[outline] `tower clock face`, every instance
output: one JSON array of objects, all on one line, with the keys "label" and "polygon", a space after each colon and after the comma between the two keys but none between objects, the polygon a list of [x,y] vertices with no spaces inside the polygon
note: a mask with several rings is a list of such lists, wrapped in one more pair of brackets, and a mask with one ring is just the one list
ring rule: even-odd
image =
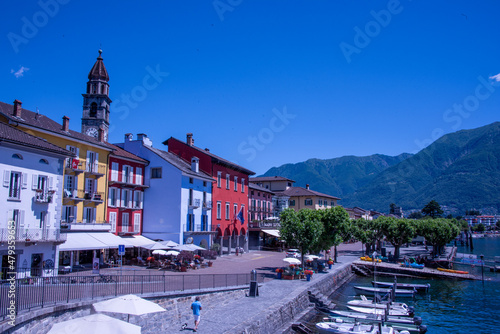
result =
[{"label": "tower clock face", "polygon": [[92,127],[93,128],[88,128],[86,132],[87,135],[92,137],[97,138],[98,134],[98,130],[97,129]]}]

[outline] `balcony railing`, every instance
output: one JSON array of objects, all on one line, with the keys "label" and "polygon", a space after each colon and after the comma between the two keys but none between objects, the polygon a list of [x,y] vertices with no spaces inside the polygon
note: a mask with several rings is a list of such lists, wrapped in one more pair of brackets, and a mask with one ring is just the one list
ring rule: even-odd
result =
[{"label": "balcony railing", "polygon": [[106,166],[101,164],[95,163],[91,163],[83,162],[84,167],[84,171],[87,173],[98,176],[104,176],[106,172]]},{"label": "balcony railing", "polygon": [[40,229],[42,228],[24,229],[20,228],[13,230],[5,228],[0,228],[0,241],[4,242],[8,241],[9,237],[13,235],[15,239],[13,240],[20,242],[44,242],[66,241],[66,235],[60,233],[60,229]]},{"label": "balcony railing", "polygon": [[185,224],[184,232],[215,232],[216,230],[216,226],[212,226],[208,224],[203,224],[199,223],[193,224],[186,223],[188,224]]},{"label": "balcony railing", "polygon": [[196,208],[200,207],[200,203],[201,201],[200,199],[196,199],[190,198],[189,201],[189,207],[192,208]]},{"label": "balcony railing", "polygon": [[102,203],[104,199],[104,193],[102,192],[85,192],[83,197],[85,201],[90,201],[95,202]]},{"label": "balcony railing", "polygon": [[53,195],[55,191],[50,191],[42,189],[37,189],[35,195],[35,202],[38,203],[51,203],[53,198]]},{"label": "balcony railing", "polygon": [[212,201],[204,201],[203,204],[203,209],[210,210],[212,209]]},{"label": "balcony railing", "polygon": [[66,162],[66,163],[65,167],[68,172],[74,172],[79,173],[84,171],[85,170],[84,163],[83,161],[79,161],[78,159],[72,159],[68,158]]}]

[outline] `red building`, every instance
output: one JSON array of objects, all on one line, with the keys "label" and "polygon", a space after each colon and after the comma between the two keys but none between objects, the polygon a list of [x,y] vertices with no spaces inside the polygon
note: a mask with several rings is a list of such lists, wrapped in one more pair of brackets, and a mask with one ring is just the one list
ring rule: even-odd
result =
[{"label": "red building", "polygon": [[242,247],[248,252],[248,223],[246,211],[248,204],[248,181],[250,176],[256,173],[222,158],[212,153],[207,149],[202,149],[194,146],[194,140],[192,134],[188,132],[186,142],[184,142],[172,137],[162,143],[168,146],[168,151],[180,157],[190,164],[194,157],[199,158],[199,168],[213,177],[216,182],[212,185],[212,230],[217,232],[216,238],[220,240],[220,244],[228,249],[228,255],[231,251],[231,248]]},{"label": "red building", "polygon": [[111,232],[117,235],[138,235],[142,233],[144,189],[148,186],[144,186],[144,172],[147,161],[114,145],[110,145],[115,151],[109,155],[109,161],[108,190],[107,216],[107,220],[111,225]]}]

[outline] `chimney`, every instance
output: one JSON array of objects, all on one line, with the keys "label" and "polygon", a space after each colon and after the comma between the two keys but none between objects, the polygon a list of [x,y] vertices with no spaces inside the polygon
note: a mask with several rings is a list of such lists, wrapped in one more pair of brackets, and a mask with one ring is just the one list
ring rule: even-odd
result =
[{"label": "chimney", "polygon": [[187,133],[186,137],[187,135],[187,137],[186,141],[187,145],[191,146],[195,145],[194,144],[193,134],[191,133]]},{"label": "chimney", "polygon": [[210,151],[209,148],[205,148],[205,151],[208,152]]},{"label": "chimney", "polygon": [[147,135],[143,133],[139,133],[138,135],[137,133],[137,140],[142,141],[142,142],[144,145],[152,147],[152,142],[147,136]]},{"label": "chimney", "polygon": [[104,130],[101,128],[99,128],[98,131],[98,138],[99,142],[105,142],[104,137]]},{"label": "chimney", "polygon": [[126,133],[125,136],[125,142],[130,141],[134,140],[133,139],[133,134],[129,133]]},{"label": "chimney", "polygon": [[70,118],[66,116],[63,116],[62,130],[66,132],[70,131],[69,130],[69,122]]},{"label": "chimney", "polygon": [[14,102],[13,115],[20,118],[21,117],[21,113],[22,107],[21,108],[22,102],[16,99]]},{"label": "chimney", "polygon": [[306,184],[306,189],[309,190],[309,184]]},{"label": "chimney", "polygon": [[199,171],[199,158],[195,157],[192,157],[191,162],[191,170],[196,173],[200,172]]}]

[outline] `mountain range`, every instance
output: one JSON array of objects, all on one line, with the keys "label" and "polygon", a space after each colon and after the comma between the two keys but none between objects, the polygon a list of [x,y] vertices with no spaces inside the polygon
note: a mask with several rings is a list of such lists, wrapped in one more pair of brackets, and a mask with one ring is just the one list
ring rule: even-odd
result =
[{"label": "mountain range", "polygon": [[500,121],[495,123],[471,130],[463,130],[445,135],[414,155],[406,153],[393,157],[379,154],[364,157],[348,156],[324,160],[314,159],[294,164],[287,164],[269,169],[263,176],[279,175],[296,181],[295,186],[310,185],[311,189],[342,198],[340,204],[346,207],[356,206],[387,213],[392,202],[406,210],[419,210],[430,201],[434,199],[450,213],[462,214],[469,209],[478,209],[484,213],[496,213],[500,208]]}]

